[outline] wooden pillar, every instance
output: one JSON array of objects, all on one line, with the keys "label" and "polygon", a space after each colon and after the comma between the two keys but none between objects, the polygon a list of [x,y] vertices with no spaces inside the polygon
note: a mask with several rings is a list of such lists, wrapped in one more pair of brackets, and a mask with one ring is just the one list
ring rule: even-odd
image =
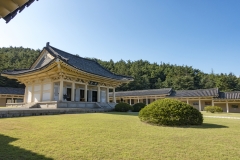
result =
[{"label": "wooden pillar", "polygon": [[107,103],[109,103],[109,87],[107,87],[106,95],[107,94],[106,96],[107,100]]},{"label": "wooden pillar", "polygon": [[131,102],[131,98],[129,99],[130,103],[128,104],[132,105]]},{"label": "wooden pillar", "polygon": [[32,93],[31,102],[34,102],[34,84],[32,84]]},{"label": "wooden pillar", "polygon": [[59,94],[59,101],[63,101],[63,81],[64,80],[60,79],[60,83]]},{"label": "wooden pillar", "polygon": [[138,104],[139,102],[139,96],[138,98]]},{"label": "wooden pillar", "polygon": [[187,104],[189,104],[189,100],[187,98]]},{"label": "wooden pillar", "polygon": [[24,99],[24,103],[27,103],[28,91],[28,86],[26,84],[25,88]]},{"label": "wooden pillar", "polygon": [[43,83],[41,83],[40,86],[40,96],[39,101],[42,102],[43,90]]},{"label": "wooden pillar", "polygon": [[228,114],[229,112],[229,106],[227,101],[226,103],[226,110]]},{"label": "wooden pillar", "polygon": [[97,102],[101,102],[100,93],[100,86],[97,86]]},{"label": "wooden pillar", "polygon": [[115,86],[113,89],[113,102],[116,103],[115,90]]},{"label": "wooden pillar", "polygon": [[88,97],[87,92],[87,88],[88,84],[85,84],[84,97],[85,102],[87,102],[87,95]]},{"label": "wooden pillar", "polygon": [[50,101],[53,101],[54,89],[54,84],[55,83],[51,82],[50,95]]},{"label": "wooden pillar", "polygon": [[212,98],[212,106],[214,106],[214,100]]},{"label": "wooden pillar", "polygon": [[201,111],[201,100],[199,98],[199,111]]},{"label": "wooden pillar", "polygon": [[146,96],[146,105],[148,105],[148,98]]},{"label": "wooden pillar", "polygon": [[72,83],[71,96],[71,101],[75,101],[75,83],[73,81]]}]

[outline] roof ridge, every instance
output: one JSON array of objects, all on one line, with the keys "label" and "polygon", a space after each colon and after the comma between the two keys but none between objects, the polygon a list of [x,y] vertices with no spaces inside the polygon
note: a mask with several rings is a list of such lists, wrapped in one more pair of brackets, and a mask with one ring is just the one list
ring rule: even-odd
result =
[{"label": "roof ridge", "polygon": [[210,88],[208,89],[199,89],[187,90],[173,90],[176,91],[193,91],[202,90],[206,90],[217,89],[218,91],[218,88]]},{"label": "roof ridge", "polygon": [[161,88],[159,89],[147,89],[141,90],[137,90],[123,91],[117,91],[120,92],[132,92],[139,91],[143,91],[156,90],[162,90],[167,89],[171,90],[173,88]]}]

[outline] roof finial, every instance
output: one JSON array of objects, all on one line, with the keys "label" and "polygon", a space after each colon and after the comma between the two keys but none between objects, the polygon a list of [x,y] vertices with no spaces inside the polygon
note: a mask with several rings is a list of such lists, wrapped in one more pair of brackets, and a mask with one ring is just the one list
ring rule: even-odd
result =
[{"label": "roof finial", "polygon": [[49,47],[50,42],[47,42],[46,45],[46,47]]}]

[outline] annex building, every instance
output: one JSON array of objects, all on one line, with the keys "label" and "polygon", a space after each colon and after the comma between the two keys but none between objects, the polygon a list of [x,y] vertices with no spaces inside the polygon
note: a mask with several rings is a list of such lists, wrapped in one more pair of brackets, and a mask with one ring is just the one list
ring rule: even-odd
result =
[{"label": "annex building", "polygon": [[113,104],[115,101],[115,88],[123,83],[127,83],[134,80],[132,77],[117,75],[104,68],[98,63],[96,61],[68,53],[51,46],[47,43],[36,60],[29,69],[19,69],[3,71],[1,75],[12,79],[16,79],[27,87],[25,89],[24,99],[25,107],[31,108],[37,104],[40,108],[56,108],[89,107],[112,106],[109,102],[109,90],[113,91]]},{"label": "annex building", "polygon": [[[222,108],[224,112],[227,112],[240,113],[240,91],[225,92],[221,92],[218,88],[207,89],[189,90],[176,90],[176,91],[171,88],[164,88],[162,89],[138,90],[132,91],[126,91],[116,92],[115,94],[117,103],[121,102],[125,102],[130,104],[131,105],[141,102],[142,103],[149,104],[159,99],[168,98],[178,99],[178,100],[182,101],[191,105],[200,111],[203,111],[205,106],[218,106]],[[110,93],[110,100],[113,100],[113,93]]]},{"label": "annex building", "polygon": [[6,106],[7,103],[22,103],[24,98],[24,94],[25,90],[21,88],[17,88],[5,87],[0,87],[0,107],[2,107]]}]

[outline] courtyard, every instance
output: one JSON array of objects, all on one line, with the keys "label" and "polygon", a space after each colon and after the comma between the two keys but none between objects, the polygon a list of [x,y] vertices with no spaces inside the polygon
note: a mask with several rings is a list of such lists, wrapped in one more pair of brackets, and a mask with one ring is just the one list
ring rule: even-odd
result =
[{"label": "courtyard", "polygon": [[[232,113],[212,114],[203,112],[204,118],[204,122],[202,126],[177,127],[170,127],[154,126],[140,122],[138,117],[138,113],[123,113],[110,112],[106,113],[65,114],[62,115],[39,116],[12,118],[6,118],[0,119],[0,151],[1,159],[192,159],[238,159],[240,155],[240,141],[239,137],[240,133],[240,119],[233,119],[240,116],[238,113]],[[217,118],[220,117],[233,117],[231,118]],[[214,118],[205,116],[216,116]]]}]

